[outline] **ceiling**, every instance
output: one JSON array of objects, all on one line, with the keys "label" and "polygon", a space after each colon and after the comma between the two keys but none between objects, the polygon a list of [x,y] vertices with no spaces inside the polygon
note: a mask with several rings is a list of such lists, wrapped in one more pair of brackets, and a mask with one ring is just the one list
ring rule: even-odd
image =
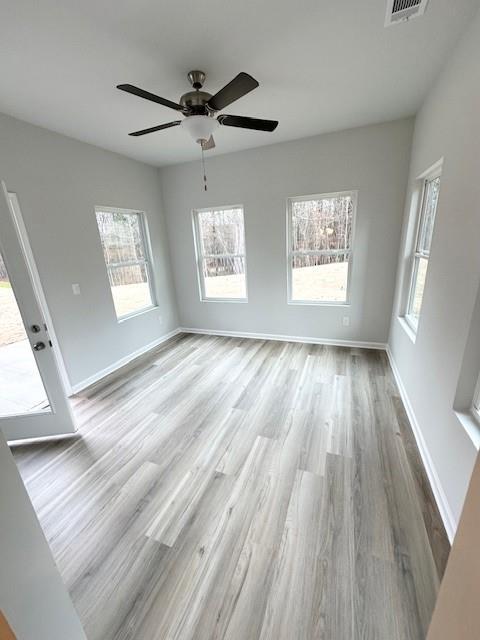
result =
[{"label": "ceiling", "polygon": [[280,125],[273,134],[222,127],[216,134],[217,148],[209,154],[223,153],[406,116],[415,113],[454,45],[479,5],[478,0],[430,0],[425,17],[384,29],[386,0],[175,0],[7,0],[0,0],[0,111],[41,126],[157,166],[199,158],[199,148],[182,129],[174,128],[137,139],[127,136],[128,132],[177,119],[177,114],[167,108],[115,90],[118,83],[134,84],[175,101],[189,88],[186,73],[195,67],[208,73],[205,89],[213,94],[240,71],[248,72],[260,82],[260,87],[226,109],[225,113],[279,119]]}]

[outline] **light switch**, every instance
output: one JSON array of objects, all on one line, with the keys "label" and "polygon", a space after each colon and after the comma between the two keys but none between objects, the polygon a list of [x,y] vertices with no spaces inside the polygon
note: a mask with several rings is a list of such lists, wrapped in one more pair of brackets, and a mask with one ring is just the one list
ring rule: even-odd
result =
[{"label": "light switch", "polygon": [[72,285],[72,290],[74,295],[79,295],[81,294],[80,285],[77,283],[73,284]]}]

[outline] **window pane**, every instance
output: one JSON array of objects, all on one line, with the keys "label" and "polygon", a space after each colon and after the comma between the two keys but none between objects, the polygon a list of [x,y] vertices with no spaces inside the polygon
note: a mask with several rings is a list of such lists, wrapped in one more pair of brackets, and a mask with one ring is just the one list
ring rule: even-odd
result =
[{"label": "window pane", "polygon": [[244,234],[243,211],[241,208],[233,209],[209,211],[202,211],[198,213],[198,217],[202,255],[241,254],[245,254]]},{"label": "window pane", "polygon": [[97,222],[99,230],[106,263],[107,265],[111,264],[128,262],[145,259],[145,252],[139,214],[135,213],[124,213],[97,211]]},{"label": "window pane", "polygon": [[346,302],[348,275],[348,254],[338,254],[340,255],[293,256],[292,275],[292,301],[341,302]]},{"label": "window pane", "polygon": [[473,406],[475,410],[479,413],[480,413],[480,388],[478,388],[476,394],[474,398],[473,405]]},{"label": "window pane", "polygon": [[428,260],[423,258],[416,258],[414,268],[414,277],[412,285],[412,290],[408,316],[417,324],[421,309],[425,285],[425,283],[428,265]]},{"label": "window pane", "polygon": [[434,222],[438,199],[440,184],[440,177],[426,182],[421,222],[421,226],[419,236],[418,251],[422,251],[429,252],[432,238]]},{"label": "window pane", "polygon": [[154,305],[148,280],[149,275],[148,266],[149,257],[148,248],[145,242],[144,227],[140,212],[121,212],[96,210],[96,217],[117,317],[122,317]]},{"label": "window pane", "polygon": [[245,257],[237,257],[233,258],[208,258],[203,260],[203,269],[205,292],[205,297],[210,298],[246,298],[245,261]]},{"label": "window pane", "polygon": [[353,211],[353,202],[350,195],[331,198],[324,198],[317,200],[301,200],[292,202],[292,247],[294,251],[308,251],[350,249],[351,242]]},{"label": "window pane", "polygon": [[121,317],[144,309],[153,305],[148,279],[148,272],[145,264],[122,267],[109,267],[108,272],[117,317]]}]

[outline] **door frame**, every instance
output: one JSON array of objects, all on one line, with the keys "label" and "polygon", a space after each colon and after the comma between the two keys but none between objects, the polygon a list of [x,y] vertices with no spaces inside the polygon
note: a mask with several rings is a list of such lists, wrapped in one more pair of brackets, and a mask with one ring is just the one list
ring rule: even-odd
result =
[{"label": "door frame", "polygon": [[56,334],[53,321],[51,316],[41,282],[33,252],[30,243],[27,229],[26,229],[17,194],[9,191],[8,196],[12,205],[13,217],[17,232],[23,251],[27,268],[30,274],[33,286],[43,317],[48,328],[49,337],[54,347],[53,353],[56,361],[62,383],[67,397],[74,395],[61,350]]}]

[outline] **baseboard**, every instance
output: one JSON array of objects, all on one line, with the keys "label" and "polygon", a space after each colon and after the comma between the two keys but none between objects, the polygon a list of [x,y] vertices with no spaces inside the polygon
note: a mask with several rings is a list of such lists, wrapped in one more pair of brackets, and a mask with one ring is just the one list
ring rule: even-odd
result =
[{"label": "baseboard", "polygon": [[385,350],[387,346],[385,343],[369,342],[334,339],[324,339],[311,337],[273,334],[243,332],[189,328],[182,327],[179,332],[187,333],[233,337],[291,342],[298,342],[310,344],[315,344],[335,346],[356,347],[360,348]]},{"label": "baseboard", "polygon": [[382,343],[344,340],[339,340],[321,339],[308,337],[255,333],[197,329],[180,327],[146,345],[78,383],[71,386],[71,395],[81,391],[107,376],[171,338],[181,333],[192,333],[210,335],[216,335],[228,337],[237,337],[266,340],[270,340],[318,344],[386,350],[386,344]]},{"label": "baseboard", "polygon": [[446,531],[451,544],[452,544],[458,524],[451,509],[434,464],[429,452],[424,438],[412,406],[403,383],[398,369],[389,346],[387,344],[387,353],[392,370],[408,417],[411,425],[422,460],[425,469]]},{"label": "baseboard", "polygon": [[119,369],[144,354],[150,351],[166,341],[182,332],[179,328],[177,328],[152,342],[144,346],[130,354],[118,360],[112,364],[71,387],[73,394],[77,393],[97,382],[103,378]]}]

